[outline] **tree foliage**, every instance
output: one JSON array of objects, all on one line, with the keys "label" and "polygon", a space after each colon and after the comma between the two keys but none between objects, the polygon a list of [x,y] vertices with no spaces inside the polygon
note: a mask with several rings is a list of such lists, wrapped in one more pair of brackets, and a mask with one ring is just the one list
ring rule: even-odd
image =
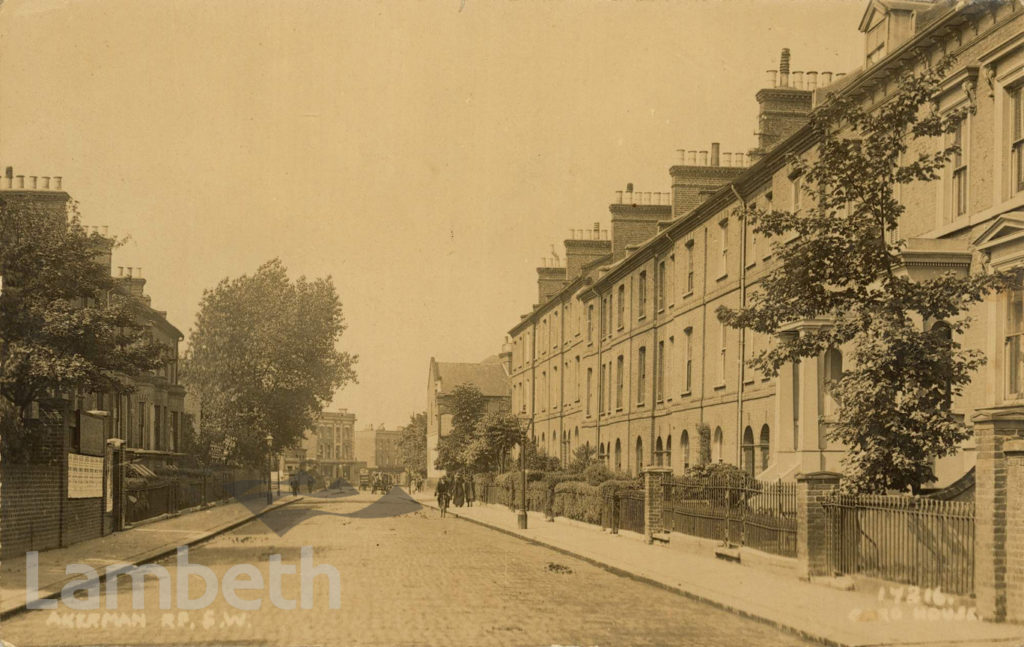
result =
[{"label": "tree foliage", "polygon": [[[122,392],[130,389],[127,378],[155,369],[167,359],[168,349],[154,340],[144,323],[145,305],[115,284],[105,259],[116,242],[85,230],[74,207],[58,209],[28,199],[0,198],[0,276],[3,282],[0,292],[0,396],[22,417],[27,406],[50,395],[77,390],[89,392]],[[19,435],[3,434],[6,447]]]},{"label": "tree foliage", "polygon": [[427,424],[425,412],[411,414],[409,423],[403,428],[399,444],[399,451],[402,465],[409,474],[426,476],[427,468],[427,457],[426,444]]},{"label": "tree foliage", "polygon": [[488,471],[503,472],[508,465],[512,450],[518,445],[521,433],[518,419],[507,411],[488,412],[485,398],[477,386],[470,384],[461,384],[455,386],[444,399],[445,412],[452,416],[452,430],[439,440],[436,467],[451,472],[462,471],[481,472]]},{"label": "tree foliage", "polygon": [[[832,96],[812,114],[810,126],[818,143],[813,156],[790,158],[793,177],[799,176],[806,206],[796,211],[751,209],[742,214],[753,226],[753,231],[772,240],[774,266],[753,293],[749,307],[739,309],[719,308],[718,317],[727,324],[773,335],[785,324],[810,320],[828,320],[829,325],[782,336],[778,343],[752,360],[751,366],[773,376],[783,364],[818,356],[830,349],[851,348],[844,375],[826,386],[838,404],[838,419],[828,434],[849,448],[845,466],[848,486],[860,491],[917,488],[934,479],[931,460],[954,452],[957,444],[969,436],[967,428],[947,407],[948,397],[958,395],[985,358],[979,351],[962,348],[955,338],[969,326],[965,311],[993,291],[1010,286],[1012,277],[998,273],[946,274],[915,281],[902,270],[905,241],[898,239],[898,226],[905,209],[897,197],[899,185],[936,180],[957,149],[951,138],[968,109],[941,112],[932,100],[953,62],[948,58],[922,72],[901,77],[898,92],[880,106],[867,110],[850,97]],[[952,343],[931,330],[931,324],[946,321],[953,333]],[[907,154],[928,146],[930,153]]]},{"label": "tree foliage", "polygon": [[224,280],[203,294],[186,359],[185,381],[201,402],[201,417],[196,444],[210,448],[212,459],[224,458],[241,463],[261,464],[267,457],[267,435],[271,436],[274,452],[295,446],[339,388],[356,379],[354,367],[358,357],[338,349],[338,341],[346,328],[340,301],[330,278],[290,280],[282,263],[276,259],[261,265],[254,274]]}]

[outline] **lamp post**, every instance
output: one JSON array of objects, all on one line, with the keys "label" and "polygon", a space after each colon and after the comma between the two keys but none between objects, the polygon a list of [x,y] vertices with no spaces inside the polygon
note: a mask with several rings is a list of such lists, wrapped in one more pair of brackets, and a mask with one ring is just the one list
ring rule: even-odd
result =
[{"label": "lamp post", "polygon": [[269,505],[273,503],[273,492],[271,483],[272,463],[272,454],[273,436],[269,432],[266,436],[267,446],[267,466],[268,472],[267,504]]},{"label": "lamp post", "polygon": [[517,514],[518,529],[527,529],[528,518],[527,511],[527,495],[526,491],[527,485],[527,469],[526,450],[528,439],[528,431],[532,426],[532,417],[528,422],[527,428],[521,432],[520,452],[521,478],[520,509]]}]

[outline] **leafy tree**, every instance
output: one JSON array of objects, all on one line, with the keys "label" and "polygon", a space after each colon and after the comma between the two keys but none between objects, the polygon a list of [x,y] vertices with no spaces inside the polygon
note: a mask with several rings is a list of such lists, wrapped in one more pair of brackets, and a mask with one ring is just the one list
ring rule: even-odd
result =
[{"label": "leafy tree", "polygon": [[[791,157],[793,174],[799,174],[808,207],[793,211],[751,209],[743,214],[758,234],[772,239],[775,265],[752,296],[750,307],[738,309],[719,308],[718,317],[726,324],[772,335],[786,323],[817,319],[832,321],[830,326],[783,337],[776,346],[753,359],[750,365],[772,376],[784,364],[847,346],[853,349],[846,373],[826,386],[839,405],[838,418],[829,435],[849,448],[845,466],[847,487],[861,491],[913,488],[934,480],[931,459],[949,455],[970,433],[948,408],[948,398],[958,394],[985,358],[979,351],[962,349],[956,339],[969,325],[964,312],[991,292],[1011,285],[1011,277],[999,273],[961,276],[951,272],[916,282],[901,272],[903,241],[898,239],[898,224],[905,210],[895,193],[900,185],[936,179],[958,147],[946,144],[934,152],[908,155],[909,148],[935,147],[934,141],[950,140],[967,111],[940,112],[932,100],[953,59],[946,59],[922,72],[899,79],[899,91],[882,105],[867,111],[849,97],[833,96],[812,114],[810,126],[818,143],[814,157]],[[929,330],[934,321],[946,321],[953,333],[953,342]]]},{"label": "leafy tree", "polygon": [[259,267],[255,274],[222,280],[215,288],[204,291],[186,359],[185,380],[199,398],[202,412],[198,428],[208,447],[219,448],[227,460],[260,466],[267,456],[267,436],[271,435],[273,452],[295,446],[338,389],[357,378],[353,369],[358,358],[336,348],[345,327],[341,303],[330,278],[290,280],[282,263],[277,258]]},{"label": "leafy tree", "polygon": [[410,415],[410,421],[402,430],[402,434],[399,443],[399,451],[402,464],[407,473],[425,476],[427,469],[427,457],[426,444],[427,424],[425,411]]},{"label": "leafy tree", "polygon": [[125,379],[156,368],[167,359],[167,348],[153,340],[141,317],[145,304],[125,293],[110,275],[107,258],[116,241],[84,231],[74,207],[58,209],[31,199],[0,198],[0,398],[13,408],[15,415],[6,416],[2,451],[8,452],[31,440],[23,419],[28,406],[52,394],[78,390],[88,392],[123,392],[130,389]]},{"label": "leafy tree", "polygon": [[452,427],[450,433],[439,439],[435,467],[452,473],[469,468],[482,455],[488,451],[478,433],[478,426],[486,414],[486,401],[479,388],[471,384],[462,384],[454,386],[450,393],[445,396],[443,403],[446,412],[452,416]]},{"label": "leafy tree", "polygon": [[569,472],[578,473],[582,473],[588,467],[593,464],[598,464],[599,462],[597,455],[598,451],[596,447],[592,447],[586,444],[576,448],[573,452],[572,458],[567,468]]},{"label": "leafy tree", "polygon": [[478,436],[483,440],[485,449],[479,457],[485,460],[473,461],[484,470],[494,471],[500,473],[505,471],[511,467],[512,452],[520,444],[522,433],[518,418],[507,411],[488,413],[478,424],[477,431]]}]

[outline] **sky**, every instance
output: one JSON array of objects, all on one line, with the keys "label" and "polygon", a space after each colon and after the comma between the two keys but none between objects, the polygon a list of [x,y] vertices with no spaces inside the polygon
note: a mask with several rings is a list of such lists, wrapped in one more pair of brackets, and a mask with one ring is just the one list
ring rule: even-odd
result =
[{"label": "sky", "polygon": [[536,267],[575,229],[609,225],[608,205],[628,181],[643,191],[670,191],[669,169],[679,149],[749,150],[755,143],[757,92],[785,46],[792,50],[792,70],[849,71],[860,65],[864,47],[857,25],[867,0],[277,0],[5,0],[0,11],[0,163],[24,175],[61,176],[87,224],[104,226],[127,242],[115,252],[114,266],[141,267],[154,305],[188,336],[204,290],[278,257],[294,276],[333,277],[348,325],[339,348],[359,355],[359,382],[340,389],[330,407],[355,412],[358,425],[405,425],[412,413],[426,408],[428,360],[474,362],[499,352],[507,332],[537,300]]}]

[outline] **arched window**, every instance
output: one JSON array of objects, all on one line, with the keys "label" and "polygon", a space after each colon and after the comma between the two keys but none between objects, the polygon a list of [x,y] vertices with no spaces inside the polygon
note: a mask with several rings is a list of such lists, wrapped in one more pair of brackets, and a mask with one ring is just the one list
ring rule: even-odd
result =
[{"label": "arched window", "polygon": [[665,454],[665,458],[664,465],[668,467],[672,466],[671,460],[672,450],[672,438],[670,434],[666,439]]},{"label": "arched window", "polygon": [[690,443],[688,433],[688,431],[684,429],[681,434],[680,441],[680,445],[682,453],[683,463],[683,468],[684,472],[690,467]]},{"label": "arched window", "polygon": [[620,439],[616,439],[615,444],[615,458],[614,456],[615,464],[615,471],[621,471],[622,467],[621,444]]},{"label": "arched window", "polygon": [[[952,330],[948,323],[942,321],[938,321],[932,327],[932,332],[938,337],[944,348],[948,352],[952,352]],[[952,395],[951,382],[951,376],[947,374],[944,389],[944,398],[942,404],[942,410],[948,410],[951,408],[951,399]],[[945,367],[952,366],[944,362]]]},{"label": "arched window", "polygon": [[833,418],[838,414],[838,403],[831,394],[830,389],[836,385],[842,378],[843,372],[843,356],[841,350],[834,348],[830,348],[825,355],[825,369],[824,374],[826,379],[822,382],[823,394],[823,412],[826,417]]},{"label": "arched window", "polygon": [[658,466],[663,466],[664,447],[662,437],[658,436],[656,441],[655,450],[655,464]]},{"label": "arched window", "polygon": [[754,444],[753,431],[749,425],[744,430],[742,438],[741,451],[741,469],[752,477],[755,476],[755,467],[754,463],[755,449]]},{"label": "arched window", "polygon": [[713,438],[712,449],[712,462],[722,462],[723,458],[723,433],[721,427],[716,427]]},{"label": "arched window", "polygon": [[770,433],[769,426],[766,424],[762,426],[760,431],[759,446],[761,457],[761,471],[767,470],[770,459]]},{"label": "arched window", "polygon": [[635,463],[636,467],[636,474],[640,474],[642,470],[643,466],[643,447],[642,438],[638,436],[635,443],[636,451],[636,459]]}]

